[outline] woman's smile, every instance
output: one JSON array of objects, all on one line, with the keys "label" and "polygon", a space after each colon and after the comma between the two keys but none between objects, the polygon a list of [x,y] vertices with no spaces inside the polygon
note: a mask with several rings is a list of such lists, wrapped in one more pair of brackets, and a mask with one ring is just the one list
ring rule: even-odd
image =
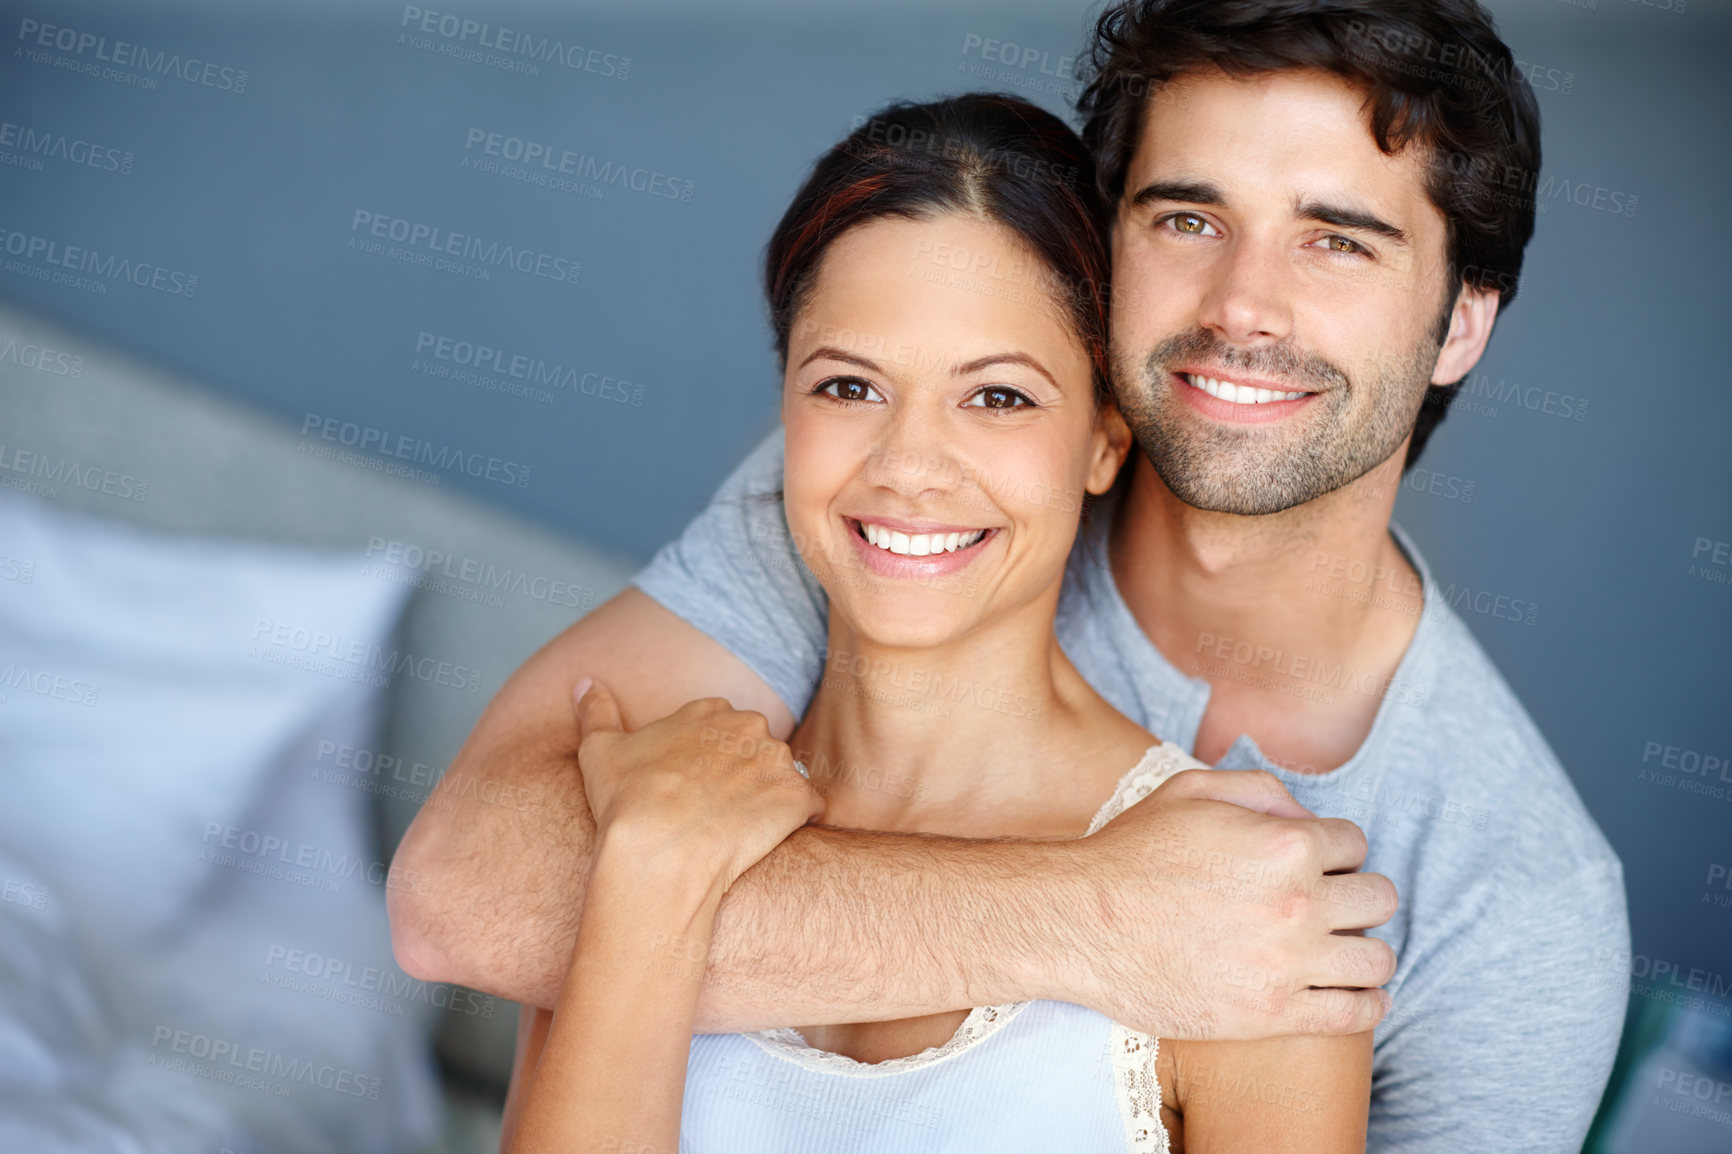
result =
[{"label": "woman's smile", "polygon": [[1000,533],[997,527],[977,528],[883,517],[861,517],[843,516],[843,520],[864,566],[871,572],[887,578],[944,576],[957,572],[971,564]]}]

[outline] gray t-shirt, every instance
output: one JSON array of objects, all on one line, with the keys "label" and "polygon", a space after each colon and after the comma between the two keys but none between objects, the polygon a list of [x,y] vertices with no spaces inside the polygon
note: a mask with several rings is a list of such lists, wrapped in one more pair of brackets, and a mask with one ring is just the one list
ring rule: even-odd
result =
[{"label": "gray t-shirt", "polygon": [[[1311,811],[1360,823],[1371,845],[1365,869],[1390,876],[1401,896],[1399,913],[1374,933],[1398,952],[1391,1011],[1376,1033],[1369,1149],[1377,1152],[1579,1151],[1608,1077],[1625,1015],[1629,935],[1621,866],[1540,733],[1462,622],[1441,598],[1415,548],[1397,529],[1397,539],[1424,581],[1424,611],[1394,678],[1372,680],[1321,670],[1318,692],[1376,692],[1382,697],[1370,734],[1352,759],[1330,772],[1303,775],[1271,764],[1248,735],[1240,735],[1217,768],[1269,770]],[[781,501],[782,436],[777,430],[727,479],[709,506],[633,580],[639,588],[743,658],[799,716],[810,702],[825,663],[826,597],[791,544]],[[1085,525],[1071,556],[1056,622],[1057,638],[1074,665],[1108,701],[1159,737],[1191,750],[1210,694],[1209,682],[1176,669],[1149,641],[1121,598],[1106,560],[1107,517],[1096,512]],[[1202,645],[1194,672],[1258,677],[1255,662],[1216,642]],[[1271,1088],[1244,1087],[1248,1103],[1286,1109]]]}]

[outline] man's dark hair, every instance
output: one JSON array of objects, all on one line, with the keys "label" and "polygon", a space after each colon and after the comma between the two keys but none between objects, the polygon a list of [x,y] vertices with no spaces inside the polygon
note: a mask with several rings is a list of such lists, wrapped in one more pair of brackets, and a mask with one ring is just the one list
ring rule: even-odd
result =
[{"label": "man's dark hair", "polygon": [[[1447,221],[1446,303],[1452,306],[1461,284],[1500,291],[1499,310],[1514,297],[1535,214],[1534,192],[1540,163],[1539,113],[1534,95],[1487,12],[1476,0],[1123,0],[1101,14],[1088,63],[1088,84],[1078,98],[1083,138],[1095,155],[1102,194],[1113,205],[1124,195],[1128,167],[1139,141],[1150,96],[1178,76],[1214,67],[1236,77],[1293,68],[1331,72],[1367,90],[1373,138],[1386,154],[1415,143],[1429,152],[1428,195]],[[1404,467],[1412,467],[1447,408],[1454,384],[1429,387],[1417,420]],[[1440,342],[1450,320],[1447,310],[1440,321]]]}]

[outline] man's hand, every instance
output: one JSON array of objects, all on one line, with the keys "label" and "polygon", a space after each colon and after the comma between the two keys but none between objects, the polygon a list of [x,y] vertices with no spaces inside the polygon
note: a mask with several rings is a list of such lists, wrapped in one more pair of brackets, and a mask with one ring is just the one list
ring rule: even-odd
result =
[{"label": "man's hand", "polygon": [[1390,1004],[1380,986],[1392,976],[1397,961],[1390,946],[1361,932],[1387,920],[1397,908],[1395,886],[1382,875],[1355,873],[1367,854],[1365,836],[1351,821],[1315,818],[1271,775],[1259,771],[1190,770],[1180,773],[1083,842],[1092,856],[1085,868],[1095,878],[1105,918],[1082,921],[1085,928],[1109,933],[1079,944],[1096,974],[1084,1001],[1107,1016],[1164,1037],[1242,1041],[1280,1034],[1356,1033],[1374,1027]]}]

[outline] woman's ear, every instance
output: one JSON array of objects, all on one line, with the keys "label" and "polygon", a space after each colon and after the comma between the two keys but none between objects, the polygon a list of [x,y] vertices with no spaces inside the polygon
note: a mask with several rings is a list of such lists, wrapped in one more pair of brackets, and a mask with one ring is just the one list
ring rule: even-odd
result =
[{"label": "woman's ear", "polygon": [[1089,493],[1099,495],[1109,491],[1133,444],[1132,432],[1114,402],[1108,399],[1099,405],[1091,438],[1090,457],[1086,488]]}]

